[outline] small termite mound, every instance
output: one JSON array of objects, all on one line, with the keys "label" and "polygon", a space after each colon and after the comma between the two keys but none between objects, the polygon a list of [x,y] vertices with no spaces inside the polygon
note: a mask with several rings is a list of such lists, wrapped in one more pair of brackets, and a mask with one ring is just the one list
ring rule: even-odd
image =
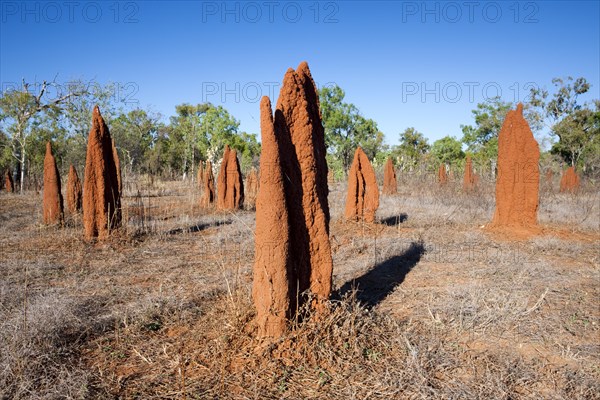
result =
[{"label": "small termite mound", "polygon": [[67,199],[67,207],[72,215],[80,212],[82,208],[82,186],[75,167],[71,163],[70,167],[67,182],[67,191],[66,195]]},{"label": "small termite mound", "polygon": [[12,176],[12,173],[9,168],[5,172],[5,190],[9,193],[13,193],[14,191],[14,184]]},{"label": "small termite mound", "polygon": [[560,185],[560,192],[564,192],[575,193],[579,190],[580,184],[580,179],[573,166],[571,166],[564,172],[561,178]]},{"label": "small termite mound", "polygon": [[258,190],[259,182],[258,174],[256,169],[252,168],[248,174],[246,178],[245,191],[246,192],[245,199],[245,206],[249,209],[254,209],[255,207]]},{"label": "small termite mound", "polygon": [[83,220],[85,237],[89,240],[96,237],[103,240],[108,237],[110,232],[121,225],[121,212],[119,182],[117,167],[114,157],[114,149],[108,127],[101,116],[99,108],[95,106],[92,117],[92,126],[89,133],[84,177],[83,194]]},{"label": "small termite mound", "polygon": [[375,215],[379,205],[379,191],[374,170],[368,158],[360,146],[355,151],[354,158],[348,176],[348,187],[345,211],[345,219],[353,221],[364,221],[370,223],[375,222]]},{"label": "small termite mound", "polygon": [[244,196],[243,180],[236,150],[230,149],[227,144],[225,148],[218,178],[217,191],[217,208],[221,210],[234,210],[239,209],[243,206]]},{"label": "small termite mound", "polygon": [[438,183],[443,186],[447,184],[448,182],[448,176],[446,170],[446,166],[445,164],[441,164],[438,170]]},{"label": "small termite mound", "polygon": [[44,170],[43,203],[43,223],[46,225],[63,224],[63,199],[61,191],[61,184],[59,172],[52,151],[51,143],[47,141],[46,148],[46,152],[44,162]]},{"label": "small termite mound", "polygon": [[393,162],[392,158],[388,158],[388,159],[384,167],[384,175],[383,194],[390,195],[397,194],[397,180]]},{"label": "small termite mound", "polygon": [[201,198],[200,203],[202,207],[207,208],[211,206],[214,202],[215,198],[215,191],[214,178],[212,170],[212,165],[210,161],[207,161],[204,167],[203,178],[203,193]]}]

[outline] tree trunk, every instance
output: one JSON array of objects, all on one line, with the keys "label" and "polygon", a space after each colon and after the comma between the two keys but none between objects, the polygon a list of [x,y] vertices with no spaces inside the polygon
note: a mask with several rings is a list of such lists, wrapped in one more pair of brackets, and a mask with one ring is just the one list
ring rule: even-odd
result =
[{"label": "tree trunk", "polygon": [[26,153],[25,149],[25,145],[24,142],[21,146],[21,157],[20,164],[21,168],[20,175],[20,194],[23,194],[24,187],[25,173]]}]

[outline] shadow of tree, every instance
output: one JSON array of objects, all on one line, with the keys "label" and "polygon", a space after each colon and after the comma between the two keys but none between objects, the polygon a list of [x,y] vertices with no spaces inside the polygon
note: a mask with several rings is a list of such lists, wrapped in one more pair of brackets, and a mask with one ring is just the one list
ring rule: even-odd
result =
[{"label": "shadow of tree", "polygon": [[412,242],[408,249],[401,254],[394,256],[387,260],[378,264],[361,276],[347,282],[339,289],[337,294],[340,298],[353,289],[357,289],[357,298],[361,303],[370,308],[374,307],[380,303],[399,285],[403,282],[406,276],[417,264],[426,251],[423,242]]},{"label": "shadow of tree", "polygon": [[227,220],[220,220],[212,222],[202,223],[194,225],[184,228],[178,228],[167,231],[166,234],[171,235],[186,233],[193,233],[201,231],[211,227],[226,225],[231,224],[233,220],[229,219]]},{"label": "shadow of tree", "polygon": [[382,224],[389,226],[395,226],[400,224],[404,222],[408,219],[408,215],[405,213],[400,213],[402,214],[392,216],[385,218],[384,218],[379,221],[381,225]]}]

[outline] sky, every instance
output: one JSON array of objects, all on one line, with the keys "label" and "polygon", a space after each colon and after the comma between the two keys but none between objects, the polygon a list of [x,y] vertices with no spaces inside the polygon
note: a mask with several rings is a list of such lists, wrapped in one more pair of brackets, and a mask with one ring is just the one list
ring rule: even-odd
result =
[{"label": "sky", "polygon": [[251,1],[247,2],[197,1],[2,1],[0,5],[0,80],[3,91],[23,81],[40,83],[44,80],[62,82],[77,79],[119,83],[121,89],[115,95],[130,107],[148,108],[163,115],[165,120],[175,113],[176,104],[209,102],[225,107],[240,123],[240,130],[259,134],[259,104],[261,95],[268,95],[275,104],[285,71],[306,60],[318,87],[338,84],[346,93],[346,101],[355,104],[364,116],[376,121],[388,144],[397,144],[400,132],[413,126],[432,142],[447,135],[462,137],[460,125],[473,123],[471,110],[487,98],[499,95],[506,101],[526,101],[530,86],[552,89],[552,79],[556,77],[585,77],[593,86],[583,101],[600,98],[600,1],[466,1],[444,2],[400,1]]}]

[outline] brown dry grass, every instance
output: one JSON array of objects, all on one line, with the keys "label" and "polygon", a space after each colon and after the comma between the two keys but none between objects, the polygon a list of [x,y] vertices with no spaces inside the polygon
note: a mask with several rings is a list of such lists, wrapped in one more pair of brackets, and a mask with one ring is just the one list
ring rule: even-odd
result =
[{"label": "brown dry grass", "polygon": [[490,220],[494,207],[492,186],[484,184],[475,195],[462,195],[459,181],[440,189],[426,182],[401,177],[398,196],[382,196],[377,226],[341,223],[345,190],[343,183],[334,187],[330,196],[336,294],[330,303],[330,313],[318,320],[308,317],[295,323],[289,335],[272,344],[254,340],[250,294],[254,220],[253,212],[221,214],[199,208],[199,194],[190,183],[145,181],[127,185],[124,211],[128,227],[105,244],[84,243],[79,217],[69,217],[66,229],[58,230],[41,226],[40,195],[0,195],[0,399],[72,398],[177,398],[402,399],[406,398],[475,399],[595,399],[600,391],[600,270],[598,254],[598,193],[591,188],[575,196],[548,193],[541,201],[539,220],[548,227],[543,235],[519,242],[497,237],[479,228]]}]

